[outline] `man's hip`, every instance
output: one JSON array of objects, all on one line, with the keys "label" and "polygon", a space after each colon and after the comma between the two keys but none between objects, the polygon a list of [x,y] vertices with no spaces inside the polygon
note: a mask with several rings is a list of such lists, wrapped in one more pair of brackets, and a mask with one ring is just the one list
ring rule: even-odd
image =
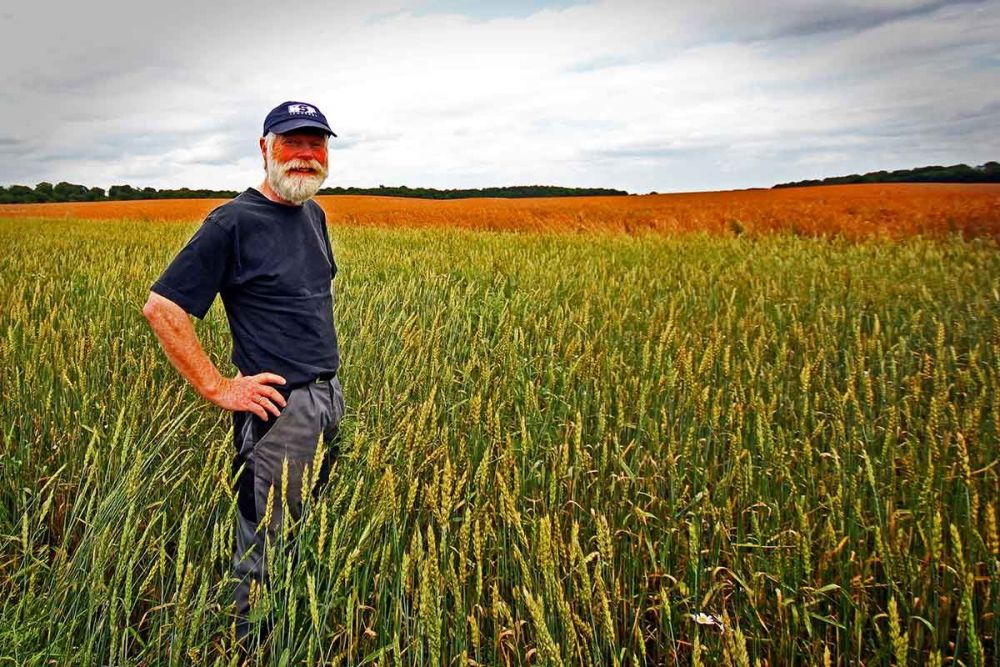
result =
[{"label": "man's hip", "polygon": [[[346,411],[340,379],[335,375],[292,387],[286,397],[286,404],[277,417],[271,416],[265,421],[248,412],[233,412],[234,455],[233,472],[240,471],[236,483],[239,509],[245,519],[255,522],[265,515],[270,487],[275,486],[277,491],[272,496],[280,506],[283,473],[288,476],[284,485],[287,501],[294,517],[298,516],[301,504],[302,475],[308,468],[311,481],[325,482],[329,471],[329,461],[339,453],[339,426]],[[268,516],[280,523],[280,507],[273,507]],[[317,458],[317,446],[321,441],[327,452]]]}]

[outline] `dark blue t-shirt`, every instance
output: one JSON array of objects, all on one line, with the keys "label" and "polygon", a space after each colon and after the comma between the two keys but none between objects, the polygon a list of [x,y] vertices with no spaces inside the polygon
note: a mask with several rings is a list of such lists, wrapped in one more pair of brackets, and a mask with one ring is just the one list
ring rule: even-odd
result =
[{"label": "dark blue t-shirt", "polygon": [[299,207],[275,203],[251,187],[234,199],[213,210],[151,288],[198,318],[203,318],[218,292],[222,298],[233,339],[232,361],[244,376],[273,371],[287,379],[284,388],[307,382],[321,374],[337,372],[339,365],[339,349],[333,318],[332,280],[337,270],[329,240],[324,211],[311,199]]}]

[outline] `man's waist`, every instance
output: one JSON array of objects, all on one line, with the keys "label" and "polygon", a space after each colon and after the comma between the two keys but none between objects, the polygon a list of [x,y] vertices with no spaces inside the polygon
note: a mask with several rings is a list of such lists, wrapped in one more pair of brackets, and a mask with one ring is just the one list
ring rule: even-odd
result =
[{"label": "man's waist", "polygon": [[273,385],[286,393],[293,388],[318,381],[330,381],[336,376],[340,366],[338,349],[334,345],[330,354],[303,355],[308,361],[262,352],[249,355],[241,348],[234,346],[232,362],[245,376],[253,375],[263,372],[275,373],[287,381],[282,385]]},{"label": "man's waist", "polygon": [[335,378],[337,374],[334,370],[333,372],[326,372],[317,374],[309,383],[319,383],[328,382]]},{"label": "man's waist", "polygon": [[[284,377],[287,381],[283,384],[273,384],[269,385],[277,390],[287,399],[291,392],[296,389],[313,384],[325,384],[330,382],[337,377],[337,371],[327,371],[316,373],[303,374],[299,372],[290,373],[286,370],[277,369],[269,372],[276,373]],[[240,370],[245,376],[254,375],[258,373],[244,371]]]},{"label": "man's waist", "polygon": [[337,372],[324,372],[312,376],[306,379],[300,379],[294,380],[283,385],[281,385],[275,387],[284,392],[289,392],[295,389],[311,384],[321,384],[330,382],[337,376]]}]

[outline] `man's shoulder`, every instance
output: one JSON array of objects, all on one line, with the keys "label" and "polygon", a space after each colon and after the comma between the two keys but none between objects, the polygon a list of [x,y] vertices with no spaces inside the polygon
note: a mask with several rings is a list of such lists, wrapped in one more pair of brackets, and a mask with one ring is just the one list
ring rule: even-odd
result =
[{"label": "man's shoulder", "polygon": [[232,199],[212,209],[206,217],[206,222],[210,222],[216,224],[229,231],[234,227],[245,214],[251,211],[253,204],[252,200],[248,195],[248,191],[244,191]]},{"label": "man's shoulder", "polygon": [[325,221],[325,212],[321,205],[314,198],[310,198],[305,204],[310,214],[317,219]]}]

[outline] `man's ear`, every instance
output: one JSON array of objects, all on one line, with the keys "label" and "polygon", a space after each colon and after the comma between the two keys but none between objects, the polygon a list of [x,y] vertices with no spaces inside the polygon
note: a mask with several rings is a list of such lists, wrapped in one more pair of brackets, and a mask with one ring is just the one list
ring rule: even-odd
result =
[{"label": "man's ear", "polygon": [[266,153],[266,142],[264,137],[261,137],[259,140],[260,149],[263,162],[264,169],[266,170],[267,166]]}]

